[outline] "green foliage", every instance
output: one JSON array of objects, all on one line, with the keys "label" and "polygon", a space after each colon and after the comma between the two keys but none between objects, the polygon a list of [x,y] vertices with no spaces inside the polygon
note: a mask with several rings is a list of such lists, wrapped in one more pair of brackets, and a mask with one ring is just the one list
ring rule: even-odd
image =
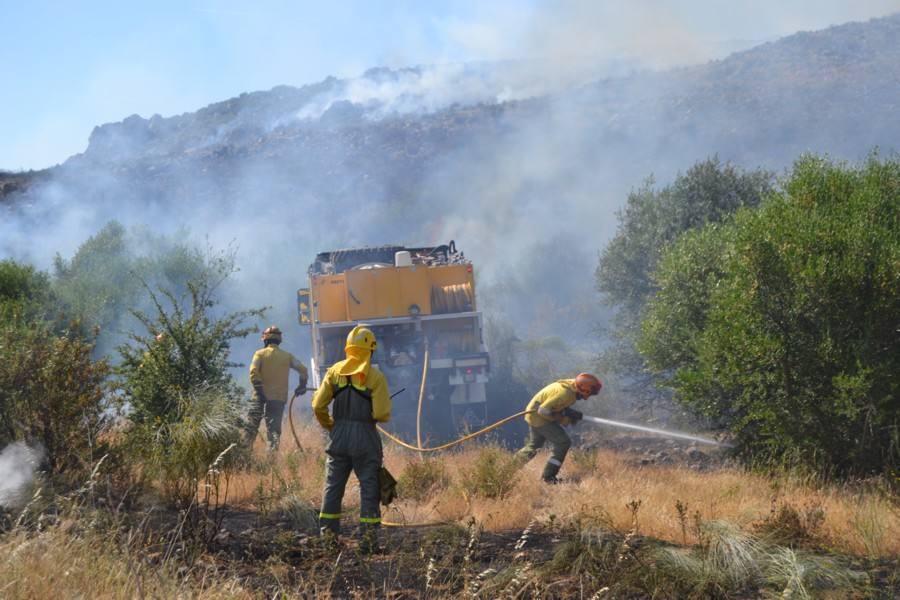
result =
[{"label": "green foliage", "polygon": [[514,456],[496,447],[488,446],[481,449],[473,461],[471,467],[463,471],[460,478],[460,484],[465,494],[474,497],[503,499],[511,492],[517,483],[520,464]]},{"label": "green foliage", "polygon": [[160,420],[165,422],[178,417],[177,400],[195,393],[213,390],[231,399],[241,398],[243,392],[227,370],[240,365],[230,361],[230,340],[245,337],[256,329],[243,324],[248,318],[262,316],[263,310],[239,311],[216,316],[214,310],[217,305],[216,291],[234,269],[230,256],[220,256],[212,259],[207,269],[196,279],[187,283],[187,295],[179,297],[166,288],[155,292],[146,286],[145,291],[155,309],[153,315],[138,310],[132,313],[146,330],[147,334],[129,333],[130,343],[118,347],[123,364],[117,369],[125,399],[131,408],[130,418],[135,422]]},{"label": "green foliage", "polygon": [[132,305],[137,295],[139,285],[132,272],[133,260],[126,242],[125,228],[117,222],[110,222],[99,232],[83,243],[70,261],[66,261],[57,255],[54,265],[54,278],[56,292],[71,314],[81,319],[87,329],[98,327],[103,329],[118,322],[120,316],[127,313],[128,307]]},{"label": "green foliage", "polygon": [[262,310],[252,310],[216,315],[216,290],[233,271],[233,263],[228,255],[213,259],[197,279],[187,282],[187,294],[179,299],[172,291],[163,289],[158,294],[146,286],[145,290],[155,308],[155,315],[134,310],[133,315],[148,330],[146,335],[130,333],[131,343],[120,346],[121,366],[116,368],[123,397],[130,410],[129,416],[134,425],[129,433],[130,447],[147,472],[159,478],[169,499],[177,504],[188,505],[195,499],[198,485],[212,461],[232,444],[240,441],[243,392],[227,370],[238,365],[229,361],[229,343],[231,339],[244,337],[255,329],[242,325],[250,317],[262,316]]},{"label": "green foliage", "polygon": [[[186,507],[197,501],[198,490],[214,462],[234,444],[241,443],[240,406],[237,400],[212,389],[175,397],[164,420],[136,423],[128,432],[127,447],[129,454],[138,460],[144,476],[159,484],[167,500],[175,506]],[[234,451],[228,451],[218,468],[222,470],[234,463]]]},{"label": "green foliage", "polygon": [[91,360],[92,345],[76,337],[57,336],[41,324],[31,323],[26,326],[9,322],[0,324],[0,446],[19,440],[32,444],[40,444],[46,452],[47,465],[53,474],[67,477],[74,482],[99,457],[100,443],[97,436],[105,429],[109,416],[105,384],[109,369],[105,362]]},{"label": "green foliage", "polygon": [[897,334],[900,311],[900,161],[872,158],[859,168],[832,163],[818,157],[806,157],[798,161],[780,192],[756,210],[741,210],[731,225],[713,226],[684,236],[665,256],[655,277],[661,291],[648,307],[639,345],[652,368],[676,390],[680,401],[693,410],[718,420],[735,433],[742,453],[747,457],[796,461],[841,472],[886,472],[896,470],[900,453],[900,339]]},{"label": "green foliage", "polygon": [[651,276],[666,250],[682,233],[708,224],[725,222],[741,207],[755,206],[772,191],[770,174],[763,171],[743,171],[714,157],[695,165],[671,184],[661,189],[654,189],[652,179],[629,195],[625,209],[619,213],[619,226],[615,236],[601,254],[596,274],[597,286],[608,304],[618,309],[612,334],[613,345],[601,358],[605,366],[634,379],[635,391],[648,398],[653,397],[652,379],[646,379],[644,362],[633,346],[640,332],[640,321],[646,302],[660,288]]},{"label": "green foliage", "polygon": [[101,230],[82,244],[69,261],[57,255],[54,265],[53,288],[68,315],[80,322],[85,332],[98,327],[100,331],[99,349],[102,354],[109,352],[119,331],[133,328],[136,324],[130,319],[130,312],[135,306],[149,308],[143,286],[163,286],[179,296],[187,291],[187,282],[203,276],[210,263],[198,249],[170,238],[139,230],[129,233],[119,222],[111,221]]},{"label": "green foliage", "polygon": [[0,265],[0,323],[18,322],[23,324],[47,319],[52,316],[55,300],[54,296],[51,290],[49,277],[44,273],[38,271],[31,266],[18,263],[12,260],[1,260]]},{"label": "green foliage", "polygon": [[695,165],[671,184],[659,190],[653,189],[653,179],[648,180],[643,187],[629,194],[625,209],[619,215],[619,227],[616,235],[602,253],[597,271],[598,289],[605,294],[610,302],[632,313],[640,312],[647,299],[657,288],[651,276],[667,246],[673,242],[685,231],[701,227],[707,224],[726,221],[738,208],[757,205],[765,195],[771,192],[771,175],[763,171],[744,172],[729,163],[723,164],[715,157]]}]

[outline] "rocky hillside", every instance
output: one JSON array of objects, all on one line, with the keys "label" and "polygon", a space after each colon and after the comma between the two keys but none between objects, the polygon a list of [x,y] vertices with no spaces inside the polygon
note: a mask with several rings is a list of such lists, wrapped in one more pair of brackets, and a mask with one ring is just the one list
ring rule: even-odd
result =
[{"label": "rocky hillside", "polygon": [[[111,218],[172,231],[184,226],[220,245],[233,241],[258,253],[259,260],[284,265],[283,248],[294,257],[285,293],[292,293],[309,257],[324,249],[361,244],[404,243],[426,244],[454,238],[479,263],[516,280],[501,282],[508,305],[542,307],[543,314],[560,312],[560,298],[594,297],[590,274],[598,250],[615,228],[615,212],[630,189],[652,174],[661,182],[712,154],[745,166],[781,170],[805,150],[857,161],[878,146],[883,153],[897,150],[900,132],[900,15],[791,36],[699,66],[604,79],[546,96],[510,85],[509,64],[396,70],[375,69],[354,80],[327,79],[317,84],[245,94],[177,117],[134,117],[95,128],[85,152],[44,173],[0,177],[0,194],[12,216],[0,225],[0,255],[34,255],[59,250],[61,240],[82,240]],[[40,224],[48,239],[7,242],[29,226],[21,220]],[[257,247],[262,236],[277,243],[279,249]],[[535,290],[551,287],[553,293],[542,299]],[[588,232],[572,243],[573,228]]]},{"label": "rocky hillside", "polygon": [[[178,193],[166,185],[166,171],[232,171],[238,165],[279,162],[289,166],[288,179],[310,193],[354,187],[387,186],[394,198],[418,193],[417,174],[428,169],[429,162],[463,145],[492,140],[542,119],[551,119],[560,106],[573,109],[579,129],[608,149],[642,142],[635,156],[649,171],[667,171],[670,164],[712,153],[747,164],[780,167],[804,149],[857,158],[876,145],[893,150],[900,131],[900,43],[900,15],[792,36],[700,66],[597,82],[555,98],[544,97],[522,102],[491,102],[493,90],[472,94],[475,104],[461,102],[429,111],[422,69],[391,71],[375,68],[356,81],[330,79],[300,88],[281,86],[266,92],[254,92],[211,105],[194,113],[145,119],[134,115],[120,122],[95,127],[85,153],[75,156],[53,173],[76,185],[82,170],[101,168],[148,186],[163,197]],[[369,86],[398,86],[406,108],[396,109],[397,97],[353,100],[351,88],[360,81]],[[3,195],[20,193],[23,185],[3,186]],[[342,177],[335,187],[334,175]]]}]

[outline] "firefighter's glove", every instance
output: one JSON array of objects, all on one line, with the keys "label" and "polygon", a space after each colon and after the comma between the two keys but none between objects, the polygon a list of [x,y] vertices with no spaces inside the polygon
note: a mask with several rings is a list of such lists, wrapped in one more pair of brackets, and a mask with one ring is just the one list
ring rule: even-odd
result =
[{"label": "firefighter's glove", "polygon": [[303,395],[306,391],[306,387],[305,383],[301,382],[301,384],[296,387],[294,391],[294,396],[298,397]]},{"label": "firefighter's glove", "polygon": [[583,413],[577,410],[570,408],[566,408],[561,413],[563,418],[568,420],[569,424],[576,424],[583,419]]}]

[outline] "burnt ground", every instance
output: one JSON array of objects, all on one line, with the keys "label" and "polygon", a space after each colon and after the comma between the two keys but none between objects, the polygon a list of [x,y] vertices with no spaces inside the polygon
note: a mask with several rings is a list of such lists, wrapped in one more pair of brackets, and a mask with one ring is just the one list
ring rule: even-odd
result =
[{"label": "burnt ground", "polygon": [[[308,509],[304,515],[282,513],[261,514],[253,511],[223,512],[220,531],[186,568],[198,577],[232,576],[267,598],[286,593],[314,597],[354,598],[359,597],[412,598],[433,597],[588,598],[604,588],[614,598],[680,598],[689,590],[686,582],[667,582],[667,574],[659,570],[653,552],[670,544],[628,533],[615,532],[588,516],[582,523],[534,522],[524,531],[482,532],[475,522],[420,528],[383,528],[381,552],[372,556],[361,552],[355,533],[350,531],[336,543],[322,540],[314,533],[315,513]],[[851,597],[891,598],[900,592],[900,562],[831,556],[837,563],[853,572],[865,590]],[[752,588],[728,591],[715,597],[760,598],[764,590]],[[163,527],[165,518],[153,525]]]}]

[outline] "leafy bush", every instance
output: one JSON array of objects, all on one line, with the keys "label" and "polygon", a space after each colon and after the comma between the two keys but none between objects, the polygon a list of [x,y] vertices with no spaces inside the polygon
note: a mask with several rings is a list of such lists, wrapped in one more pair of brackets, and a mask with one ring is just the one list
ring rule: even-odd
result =
[{"label": "leafy bush", "polygon": [[[241,441],[241,415],[243,411],[243,392],[227,370],[238,365],[229,361],[229,341],[246,335],[254,329],[242,325],[249,316],[261,316],[261,310],[242,311],[215,316],[216,290],[234,269],[229,257],[220,257],[197,279],[187,283],[187,297],[179,298],[171,291],[162,289],[158,295],[147,286],[146,291],[156,311],[153,316],[137,311],[132,314],[146,327],[147,334],[130,333],[131,343],[119,347],[122,363],[117,370],[119,384],[130,411],[129,416],[134,425],[129,434],[129,447],[148,473],[159,478],[169,499],[176,504],[190,505],[196,497],[198,487],[211,463],[231,445]],[[231,462],[237,453],[231,452],[226,458]]]},{"label": "leafy bush", "polygon": [[64,475],[74,481],[90,468],[90,463],[99,457],[100,443],[97,439],[108,423],[110,407],[105,388],[109,368],[106,362],[91,360],[92,345],[76,337],[56,336],[43,325],[33,323],[26,326],[4,323],[0,325],[0,447],[17,440],[32,444],[40,444],[46,452],[46,461],[51,472],[56,475]]},{"label": "leafy bush", "polygon": [[654,278],[661,291],[649,305],[639,346],[651,367],[673,387],[683,405],[715,419],[735,433],[740,450],[747,458],[795,461],[844,473],[890,472],[900,461],[900,339],[897,335],[900,292],[900,161],[872,158],[860,168],[831,163],[815,156],[800,159],[778,193],[757,209],[740,211],[731,225],[712,226],[684,236],[665,256]]},{"label": "leafy bush", "polygon": [[460,484],[463,491],[466,495],[474,497],[503,499],[511,492],[517,483],[520,465],[514,456],[496,447],[488,446],[479,450],[470,468],[463,471],[460,478]]}]

